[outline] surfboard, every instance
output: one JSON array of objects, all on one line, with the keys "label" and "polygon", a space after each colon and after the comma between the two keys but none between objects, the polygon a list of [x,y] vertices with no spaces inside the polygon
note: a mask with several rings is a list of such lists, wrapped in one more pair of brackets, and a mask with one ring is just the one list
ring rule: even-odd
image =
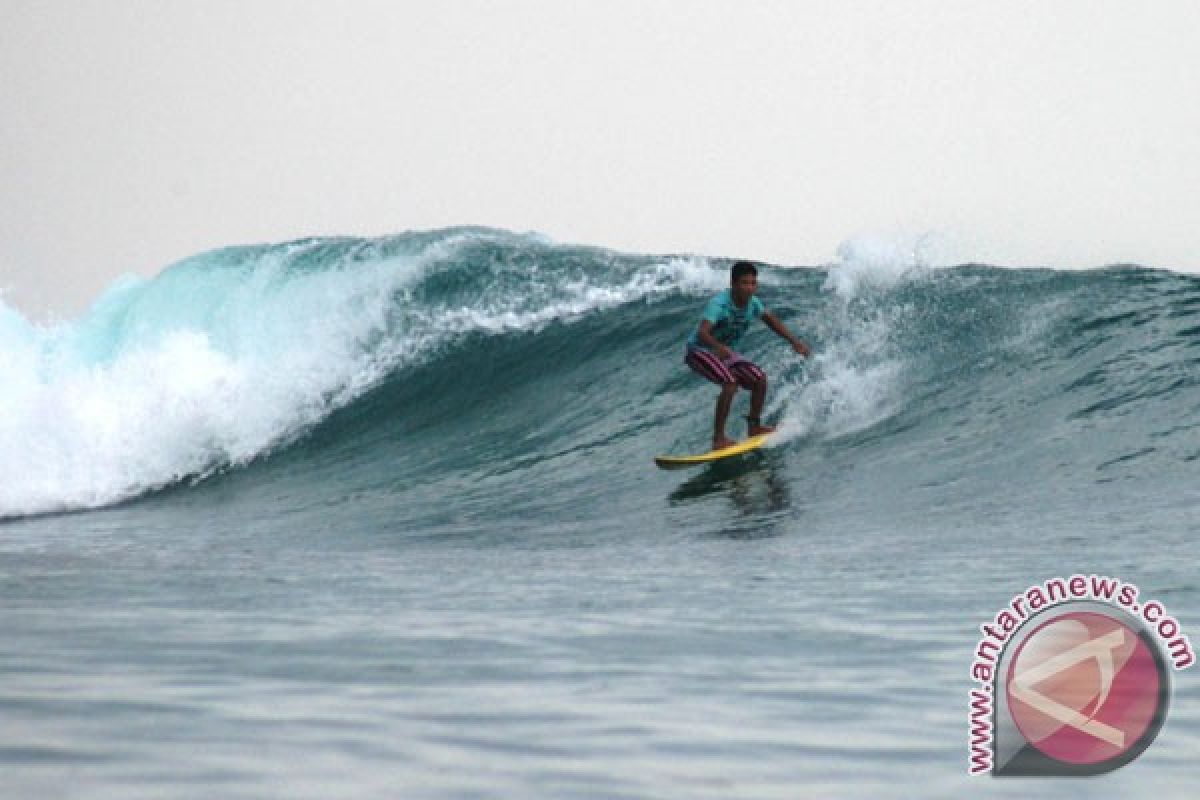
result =
[{"label": "surfboard", "polygon": [[717,450],[712,450],[702,454],[690,455],[663,455],[655,457],[655,464],[662,469],[678,469],[707,464],[743,454],[763,446],[769,438],[770,434],[763,434],[750,437],[732,446]]}]

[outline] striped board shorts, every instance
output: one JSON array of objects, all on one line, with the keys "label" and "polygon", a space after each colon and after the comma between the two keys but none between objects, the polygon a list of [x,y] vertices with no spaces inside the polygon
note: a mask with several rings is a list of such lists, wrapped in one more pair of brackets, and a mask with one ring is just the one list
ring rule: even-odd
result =
[{"label": "striped board shorts", "polygon": [[751,389],[757,384],[766,380],[766,375],[760,367],[732,350],[729,360],[723,361],[714,353],[700,348],[688,347],[684,360],[688,367],[714,384],[721,385],[736,383],[743,388]]}]

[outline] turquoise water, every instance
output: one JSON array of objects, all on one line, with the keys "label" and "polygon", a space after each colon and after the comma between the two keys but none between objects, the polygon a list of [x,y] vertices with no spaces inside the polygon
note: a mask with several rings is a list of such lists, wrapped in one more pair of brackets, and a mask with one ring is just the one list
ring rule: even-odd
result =
[{"label": "turquoise water", "polygon": [[772,376],[767,415],[782,427],[773,447],[733,463],[685,473],[654,470],[654,454],[704,448],[716,392],[682,366],[682,343],[706,298],[728,282],[726,260],[622,254],[485,229],[459,229],[368,240],[316,240],[203,254],[146,281],[119,282],[81,319],[43,328],[0,306],[0,735],[4,797],[960,797],[967,793],[1079,797],[1099,791],[1189,797],[1200,718],[1193,671],[1175,675],[1175,698],[1160,738],[1132,765],[1090,782],[968,779],[966,700],[978,628],[1016,593],[1047,577],[1093,572],[1119,576],[1164,602],[1188,629],[1200,620],[1200,598],[1192,557],[1200,448],[1200,278],[1132,267],[1080,272],[963,267],[935,270],[850,249],[825,269],[764,268],[759,296],[815,349],[807,364],[763,327],[749,333],[744,351]]}]

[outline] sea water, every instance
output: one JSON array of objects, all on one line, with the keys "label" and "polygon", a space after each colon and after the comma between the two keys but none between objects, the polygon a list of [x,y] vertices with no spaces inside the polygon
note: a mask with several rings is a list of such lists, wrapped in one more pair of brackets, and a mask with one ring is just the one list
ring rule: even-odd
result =
[{"label": "sea water", "polygon": [[[814,349],[806,362],[764,327],[751,330],[743,350],[770,374],[767,416],[781,427],[770,448],[732,463],[682,473],[655,470],[653,455],[706,448],[716,391],[683,365],[683,343],[708,297],[728,284],[728,261],[690,256],[647,256],[560,245],[539,236],[466,228],[372,239],[321,239],[200,254],[149,280],[120,280],[79,319],[41,326],[0,304],[0,797],[21,798],[718,798],[1192,795],[1200,737],[1200,689],[1191,670],[1174,674],[1171,710],[1157,741],[1135,762],[1102,778],[1010,781],[967,777],[967,698],[979,629],[1024,588],[1054,576],[1100,573],[1135,583],[1188,626],[1200,626],[1200,590],[1193,553],[1200,487],[1200,278],[1128,266],[1081,272],[966,265],[945,270],[849,248],[824,268],[763,267],[759,297]],[[740,437],[747,398],[741,393],[729,430]]]}]

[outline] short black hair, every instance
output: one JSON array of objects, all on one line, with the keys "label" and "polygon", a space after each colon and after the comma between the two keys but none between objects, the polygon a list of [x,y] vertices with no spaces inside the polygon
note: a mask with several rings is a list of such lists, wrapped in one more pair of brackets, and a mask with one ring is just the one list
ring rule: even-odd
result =
[{"label": "short black hair", "polygon": [[757,269],[754,263],[747,261],[739,261],[734,263],[731,269],[731,283],[736,283],[743,275],[752,275],[757,276]]}]

